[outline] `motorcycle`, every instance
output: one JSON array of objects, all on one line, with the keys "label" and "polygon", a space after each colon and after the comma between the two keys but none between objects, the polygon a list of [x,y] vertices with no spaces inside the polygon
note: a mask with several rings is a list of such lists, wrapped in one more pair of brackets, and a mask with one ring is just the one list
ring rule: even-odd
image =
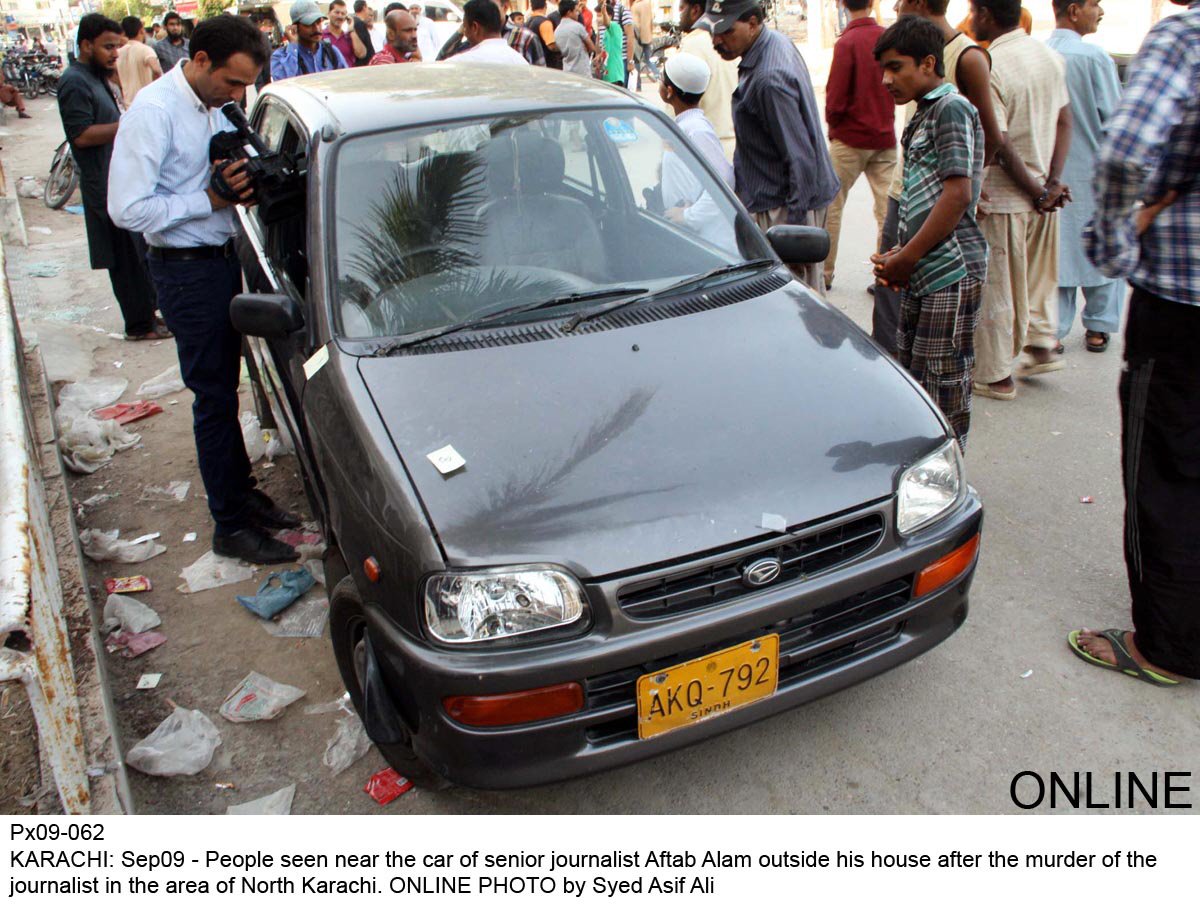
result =
[{"label": "motorcycle", "polygon": [[42,64],[38,73],[42,88],[48,96],[57,97],[59,81],[63,73],[61,58],[52,57]]},{"label": "motorcycle", "polygon": [[662,72],[666,63],[668,51],[679,46],[682,34],[680,26],[674,22],[659,22],[659,27],[662,33],[652,41],[650,52],[650,56],[659,72]]}]

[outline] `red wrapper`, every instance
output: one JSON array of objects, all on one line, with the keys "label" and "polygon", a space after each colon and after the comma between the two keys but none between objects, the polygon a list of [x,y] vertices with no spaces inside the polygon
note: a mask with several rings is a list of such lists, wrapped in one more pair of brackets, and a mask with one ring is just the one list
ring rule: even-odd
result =
[{"label": "red wrapper", "polygon": [[152,584],[147,576],[136,576],[106,579],[105,588],[108,594],[124,594],[140,592],[147,592],[152,590]]},{"label": "red wrapper", "polygon": [[411,781],[400,775],[392,768],[386,768],[373,775],[363,789],[380,805],[387,805],[411,789],[414,785]]}]

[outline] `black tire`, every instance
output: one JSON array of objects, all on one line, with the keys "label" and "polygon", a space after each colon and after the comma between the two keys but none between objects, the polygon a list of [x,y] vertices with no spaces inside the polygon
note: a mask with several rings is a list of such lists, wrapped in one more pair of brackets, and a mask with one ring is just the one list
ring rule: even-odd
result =
[{"label": "black tire", "polygon": [[[363,670],[364,652],[363,641],[366,624],[361,597],[352,576],[345,576],[334,587],[330,596],[330,631],[336,662],[354,708],[361,717],[363,698],[361,678]],[[399,744],[376,744],[385,759],[396,771],[416,784],[427,789],[444,789],[450,784],[414,752],[407,741]]]},{"label": "black tire", "polygon": [[77,167],[69,146],[65,141],[60,145],[55,154],[48,179],[45,184],[43,197],[46,205],[53,210],[61,209],[75,192],[79,178]]}]

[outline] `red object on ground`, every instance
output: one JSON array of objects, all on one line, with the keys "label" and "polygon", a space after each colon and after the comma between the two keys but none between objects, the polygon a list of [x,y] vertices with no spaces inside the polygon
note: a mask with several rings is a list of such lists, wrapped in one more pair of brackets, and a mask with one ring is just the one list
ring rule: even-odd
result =
[{"label": "red object on ground", "polygon": [[110,652],[119,650],[124,658],[134,658],[165,643],[167,639],[165,635],[152,630],[140,633],[130,633],[126,632],[114,633],[107,638],[106,646]]},{"label": "red object on ground", "polygon": [[93,415],[98,419],[105,420],[115,420],[118,424],[123,425],[163,412],[162,407],[155,402],[138,400],[131,403],[119,403],[93,411]]},{"label": "red object on ground", "polygon": [[1080,498],[1080,504],[1090,504],[1094,503],[1094,498],[1091,496],[1084,496]]},{"label": "red object on ground", "polygon": [[400,775],[394,769],[389,767],[374,774],[363,789],[380,805],[387,805],[414,787],[412,781]]},{"label": "red object on ground", "polygon": [[139,576],[123,577],[106,579],[104,584],[107,594],[123,594],[152,591],[151,581],[148,577],[140,575]]}]

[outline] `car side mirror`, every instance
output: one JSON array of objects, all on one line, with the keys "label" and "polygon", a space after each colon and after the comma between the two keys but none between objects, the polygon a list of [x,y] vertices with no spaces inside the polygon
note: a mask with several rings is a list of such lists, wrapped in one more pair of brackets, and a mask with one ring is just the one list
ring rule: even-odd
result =
[{"label": "car side mirror", "polygon": [[769,228],[766,233],[766,237],[774,250],[785,264],[790,265],[813,264],[823,262],[828,256],[830,248],[830,237],[826,230],[816,227],[792,225],[777,225]]},{"label": "car side mirror", "polygon": [[299,305],[292,297],[282,294],[243,293],[235,296],[231,303],[230,316],[234,327],[243,334],[270,339],[282,339],[304,327],[304,319]]}]

